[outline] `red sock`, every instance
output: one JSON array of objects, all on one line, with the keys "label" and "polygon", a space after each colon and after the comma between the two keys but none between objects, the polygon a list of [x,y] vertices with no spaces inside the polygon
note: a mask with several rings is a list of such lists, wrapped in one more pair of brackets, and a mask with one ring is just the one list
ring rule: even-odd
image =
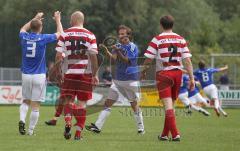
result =
[{"label": "red sock", "polygon": [[79,109],[74,109],[74,116],[77,122],[75,125],[78,126],[83,129],[85,125],[86,117],[86,109],[84,108],[77,108]]},{"label": "red sock", "polygon": [[170,132],[169,127],[169,112],[168,111],[169,110],[165,111],[165,117],[164,128],[162,132],[161,137],[168,136],[169,134],[169,130]]},{"label": "red sock", "polygon": [[176,123],[175,114],[173,109],[168,110],[165,112],[168,112],[169,116],[168,121],[169,125],[169,129],[172,135],[172,138],[175,138],[178,134],[179,136],[178,128],[177,130]]},{"label": "red sock", "polygon": [[66,124],[71,124],[72,117],[74,105],[72,103],[70,104],[65,104],[64,107],[64,117]]}]

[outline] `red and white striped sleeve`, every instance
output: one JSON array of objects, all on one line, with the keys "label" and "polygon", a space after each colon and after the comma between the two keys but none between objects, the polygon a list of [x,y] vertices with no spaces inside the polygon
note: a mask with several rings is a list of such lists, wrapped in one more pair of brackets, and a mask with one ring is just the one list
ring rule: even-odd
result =
[{"label": "red and white striped sleeve", "polygon": [[157,54],[158,45],[158,41],[155,36],[149,44],[147,49],[144,54],[144,56],[148,58],[153,58],[151,59],[156,58]]},{"label": "red and white striped sleeve", "polygon": [[185,39],[182,39],[181,42],[184,47],[182,49],[182,59],[183,59],[187,58],[192,57],[192,56],[189,49],[188,48],[187,43]]},{"label": "red and white striped sleeve", "polygon": [[90,40],[91,38],[90,43],[89,52],[92,54],[98,54],[98,51],[96,38],[94,34],[92,34]]}]

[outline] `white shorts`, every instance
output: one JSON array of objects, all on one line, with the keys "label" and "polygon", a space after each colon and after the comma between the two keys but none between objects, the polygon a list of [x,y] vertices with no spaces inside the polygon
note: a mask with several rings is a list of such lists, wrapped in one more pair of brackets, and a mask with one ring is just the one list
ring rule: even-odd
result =
[{"label": "white shorts", "polygon": [[140,95],[139,91],[140,89],[140,85],[139,81],[122,81],[114,80],[109,90],[108,95],[108,99],[114,100],[117,101],[120,95],[121,95],[127,98],[130,102],[137,101],[140,99]]},{"label": "white shorts", "polygon": [[216,86],[217,85],[212,84],[210,85],[209,85],[203,88],[203,90],[206,95],[209,99],[218,99],[218,90]]},{"label": "white shorts", "polygon": [[188,97],[188,92],[184,92],[186,93],[180,93],[178,97],[179,100],[186,106],[190,105],[190,101]]},{"label": "white shorts", "polygon": [[190,97],[189,98],[190,101],[194,104],[198,103],[196,102],[207,104],[207,100],[206,99],[202,97],[200,93],[195,94],[194,96]]},{"label": "white shorts", "polygon": [[28,99],[26,100],[37,101],[43,102],[45,101],[46,89],[46,84],[47,86],[46,79],[46,75],[44,74],[22,74],[22,92],[23,100]]}]

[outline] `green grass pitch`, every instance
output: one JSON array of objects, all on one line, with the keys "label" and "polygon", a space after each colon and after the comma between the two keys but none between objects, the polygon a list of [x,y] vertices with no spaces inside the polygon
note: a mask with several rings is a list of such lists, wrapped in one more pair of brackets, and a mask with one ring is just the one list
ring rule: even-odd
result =
[{"label": "green grass pitch", "polygon": [[[209,117],[206,117],[196,112],[194,112],[191,116],[187,116],[178,109],[177,124],[182,136],[181,142],[159,142],[157,136],[162,130],[164,120],[164,116],[156,111],[156,108],[145,108],[143,109],[145,117],[144,118],[146,132],[145,135],[137,135],[135,124],[133,117],[129,115],[128,108],[113,107],[111,116],[107,120],[101,133],[99,134],[94,134],[85,130],[84,130],[83,135],[84,139],[82,141],[66,140],[63,137],[64,122],[62,116],[56,126],[54,127],[45,126],[44,121],[49,120],[52,116],[54,112],[54,107],[46,106],[42,106],[40,112],[40,118],[36,130],[36,136],[21,136],[18,132],[19,109],[18,106],[0,106],[0,151],[78,151],[156,151],[154,150],[164,151],[236,151],[240,150],[240,109],[225,109],[229,114],[228,118],[222,117],[218,118],[214,113],[213,110],[208,110],[213,114]],[[88,115],[86,123],[88,124],[95,121],[99,113],[94,114]],[[149,114],[152,109],[154,113]],[[75,129],[72,132],[74,136]]]}]

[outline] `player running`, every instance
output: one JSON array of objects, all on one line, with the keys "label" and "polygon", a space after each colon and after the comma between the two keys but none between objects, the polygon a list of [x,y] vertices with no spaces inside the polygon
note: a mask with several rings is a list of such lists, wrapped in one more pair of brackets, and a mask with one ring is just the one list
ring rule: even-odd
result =
[{"label": "player running", "polygon": [[[147,70],[148,65],[156,58],[156,80],[160,98],[163,102],[165,110],[165,119],[164,128],[162,134],[157,139],[164,141],[169,139],[169,132],[171,132],[172,137],[172,141],[180,141],[180,134],[176,126],[176,123],[174,109],[174,103],[178,96],[181,83],[182,75],[182,60],[190,78],[189,84],[190,82],[190,90],[194,89],[195,83],[193,75],[191,59],[189,58],[192,56],[187,46],[187,44],[183,37],[173,32],[172,30],[174,22],[174,18],[168,14],[167,16],[163,16],[160,20],[160,25],[163,32],[153,38],[144,54],[146,58],[144,65]],[[146,69],[142,73],[142,78],[145,78],[146,74]]]},{"label": "player running", "polygon": [[225,116],[227,116],[227,114],[221,107],[220,102],[218,96],[218,90],[216,86],[213,82],[213,73],[224,71],[228,69],[228,68],[227,64],[225,67],[219,68],[206,68],[205,66],[205,62],[202,60],[201,60],[198,65],[199,67],[200,68],[194,71],[194,75],[196,76],[200,83],[204,92],[210,100],[214,101],[214,109],[218,117],[219,115],[220,117],[220,112]]},{"label": "player running", "polygon": [[[38,13],[32,20],[27,23],[21,28],[19,36],[21,40],[22,54],[22,65],[21,69],[22,73],[22,90],[23,101],[20,107],[20,113],[19,130],[20,134],[25,135],[26,132],[25,127],[25,121],[29,106],[31,106],[32,111],[31,111],[29,123],[28,135],[34,135],[34,129],[38,121],[39,115],[39,111],[40,103],[45,101],[46,87],[46,62],[45,58],[46,44],[56,42],[60,34],[63,30],[62,28],[60,12],[54,12],[54,18],[56,22],[57,28],[57,33],[53,34],[41,34],[43,26],[41,21],[42,19],[43,13]],[[26,32],[31,29],[31,33]]]},{"label": "player running", "polygon": [[201,113],[203,113],[203,115],[208,116],[211,114],[204,109],[196,105],[194,105],[198,102],[204,102],[205,105],[207,103],[205,99],[200,95],[199,90],[197,86],[195,86],[195,89],[191,91],[188,87],[189,87],[189,76],[186,74],[185,73],[182,77],[182,82],[180,90],[178,97],[181,102],[185,105],[188,110],[188,113],[191,113],[191,109],[192,109]]},{"label": "player running", "polygon": [[108,97],[105,103],[104,108],[99,115],[95,123],[91,123],[91,125],[87,126],[86,125],[86,129],[93,132],[100,133],[105,122],[111,111],[111,107],[118,99],[120,94],[126,97],[129,101],[134,112],[134,117],[136,122],[137,128],[139,134],[143,134],[145,133],[144,129],[143,118],[141,110],[138,105],[139,95],[139,83],[139,79],[138,72],[134,72],[130,73],[126,72],[132,67],[137,67],[138,49],[134,43],[130,41],[132,33],[131,29],[124,25],[120,25],[117,31],[118,33],[119,43],[113,46],[112,45],[113,50],[111,54],[108,50],[104,45],[101,45],[107,56],[116,61],[115,77],[111,86],[108,93]]}]

